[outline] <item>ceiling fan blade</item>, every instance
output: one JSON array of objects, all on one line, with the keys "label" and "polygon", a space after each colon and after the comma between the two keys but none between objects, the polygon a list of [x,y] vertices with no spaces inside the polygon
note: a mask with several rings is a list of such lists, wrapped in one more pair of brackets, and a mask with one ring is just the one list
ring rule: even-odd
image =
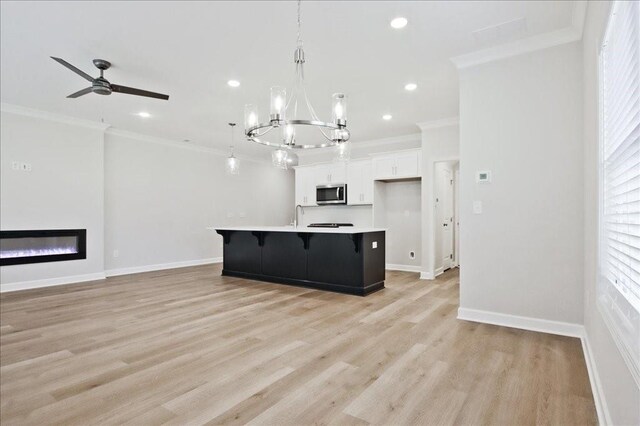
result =
[{"label": "ceiling fan blade", "polygon": [[51,58],[72,71],[84,78],[90,82],[94,82],[94,78],[89,75],[83,71],[70,64],[64,60],[60,58],[54,57],[51,56]]},{"label": "ceiling fan blade", "polygon": [[169,95],[162,94],[129,87],[113,84],[110,85],[114,93],[115,92],[133,95],[142,96],[160,99],[165,100],[169,100]]},{"label": "ceiling fan blade", "polygon": [[88,88],[83,89],[67,96],[67,98],[76,98],[87,94],[92,92],[92,87],[88,87]]}]

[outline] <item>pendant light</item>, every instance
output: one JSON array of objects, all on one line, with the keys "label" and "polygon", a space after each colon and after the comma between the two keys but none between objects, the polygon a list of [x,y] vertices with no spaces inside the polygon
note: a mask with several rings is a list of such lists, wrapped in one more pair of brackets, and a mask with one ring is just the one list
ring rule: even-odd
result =
[{"label": "pendant light", "polygon": [[231,175],[235,175],[239,174],[239,160],[234,156],[233,151],[234,147],[233,142],[234,144],[234,127],[237,123],[228,123],[231,129],[231,139],[232,145],[230,146],[231,150],[231,154],[226,160],[226,169],[227,173]]}]

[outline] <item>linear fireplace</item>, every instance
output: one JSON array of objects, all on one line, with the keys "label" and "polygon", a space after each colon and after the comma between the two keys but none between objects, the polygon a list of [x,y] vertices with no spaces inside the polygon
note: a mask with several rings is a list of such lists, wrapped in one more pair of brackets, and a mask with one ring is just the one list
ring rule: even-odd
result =
[{"label": "linear fireplace", "polygon": [[22,230],[0,231],[0,266],[82,259],[86,259],[86,229],[65,229],[63,230]]}]

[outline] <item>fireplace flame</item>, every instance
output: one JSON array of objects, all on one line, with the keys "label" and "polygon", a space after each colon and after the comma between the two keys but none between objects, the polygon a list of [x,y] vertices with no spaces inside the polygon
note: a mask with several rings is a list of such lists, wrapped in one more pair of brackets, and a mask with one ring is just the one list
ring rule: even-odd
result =
[{"label": "fireplace flame", "polygon": [[78,253],[78,248],[71,246],[67,247],[59,247],[36,249],[8,250],[4,250],[0,251],[0,258],[10,258],[27,257],[44,256],[51,255],[70,254],[74,254]]}]

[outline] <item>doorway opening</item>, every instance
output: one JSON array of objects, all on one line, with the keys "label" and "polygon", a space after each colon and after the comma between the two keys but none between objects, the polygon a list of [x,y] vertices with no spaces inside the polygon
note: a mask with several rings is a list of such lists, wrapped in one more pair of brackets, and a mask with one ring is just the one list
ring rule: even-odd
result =
[{"label": "doorway opening", "polygon": [[449,269],[459,267],[459,220],[458,216],[459,170],[459,160],[436,162],[434,167],[435,211],[435,275],[437,276]]}]

